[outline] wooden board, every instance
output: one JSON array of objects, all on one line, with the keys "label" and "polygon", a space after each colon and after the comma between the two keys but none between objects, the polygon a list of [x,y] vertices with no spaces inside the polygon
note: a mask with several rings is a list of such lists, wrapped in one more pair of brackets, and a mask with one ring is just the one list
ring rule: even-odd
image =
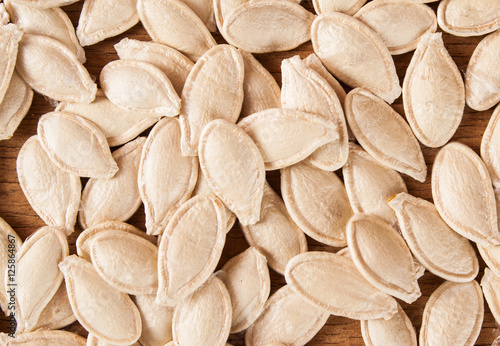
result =
[{"label": "wooden board", "polygon": [[[23,240],[44,224],[31,208],[19,186],[16,173],[16,157],[22,145],[28,138],[36,133],[37,122],[40,116],[55,109],[54,103],[36,93],[31,108],[12,138],[6,141],[0,141],[0,214],[18,233]],[[308,345],[364,345],[358,321],[332,315],[325,326]],[[105,64],[118,58],[113,45],[125,37],[148,41],[149,37],[142,26],[138,24],[126,33],[86,48],[87,61],[85,65],[91,75],[97,79],[102,68]],[[458,141],[471,147],[475,152],[479,153],[481,138],[493,110],[477,112],[466,107],[462,123],[452,140]],[[400,302],[418,332],[421,325],[423,309],[430,295],[444,280],[426,272],[419,282],[423,295],[412,305]],[[464,38],[443,34],[445,44],[460,70],[464,74],[471,54],[482,37]],[[297,54],[304,58],[313,52],[311,42],[307,42],[293,51],[268,54],[259,54],[255,57],[269,70],[279,83],[281,83],[280,67],[282,59],[291,57]],[[432,201],[430,179],[432,164],[438,149],[432,149],[421,146],[429,169],[425,183],[420,183],[407,176],[403,176],[410,194]],[[228,234],[226,244],[218,269],[229,259],[249,247],[240,229],[237,224]],[[500,332],[489,309],[485,303],[485,313],[483,326],[476,345],[490,345]],[[401,84],[413,53],[394,57]],[[68,14],[76,28],[82,1],[63,8]],[[142,206],[129,222],[144,230],[144,210]],[[334,251],[339,250],[308,239],[309,249],[316,251]],[[283,285],[286,280],[280,275],[271,270],[272,292]],[[279,192],[279,172],[274,171],[267,174],[268,181],[275,190]],[[236,346],[244,345],[244,333],[231,335],[229,342]],[[71,253],[75,253],[75,241],[82,228],[77,224],[76,231],[69,238]],[[86,332],[77,322],[65,329],[87,336]],[[393,105],[396,111],[403,115],[402,99],[398,98]],[[0,322],[0,331],[7,332],[8,320],[3,318]],[[481,269],[477,279],[481,279],[485,265],[480,258]],[[310,2],[303,2],[304,7],[313,12]],[[225,42],[219,34],[214,34],[218,43]],[[435,2],[431,6],[435,11],[437,6]]]}]

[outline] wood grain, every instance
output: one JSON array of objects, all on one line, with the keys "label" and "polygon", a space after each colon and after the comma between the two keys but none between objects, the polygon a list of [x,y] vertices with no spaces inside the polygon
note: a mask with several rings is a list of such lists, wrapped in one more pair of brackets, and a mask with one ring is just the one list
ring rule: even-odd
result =
[{"label": "wood grain", "polygon": [[[0,141],[0,214],[18,233],[24,239],[44,224],[31,208],[19,186],[16,173],[16,157],[23,143],[36,132],[37,121],[41,115],[54,109],[54,103],[36,93],[31,108],[11,140]],[[359,321],[340,317],[331,316],[325,326],[308,345],[363,345]],[[126,33],[86,48],[87,61],[85,65],[91,75],[97,79],[102,68],[105,64],[118,58],[113,45],[123,38],[128,37],[146,41],[150,40],[142,26],[138,24]],[[493,110],[477,112],[466,107],[462,122],[453,139],[469,146],[478,154],[482,135]],[[427,272],[419,281],[423,295],[412,305],[400,302],[418,332],[421,325],[423,309],[430,295],[444,280]],[[445,44],[460,70],[464,75],[471,54],[482,37],[455,37],[447,34],[443,34]],[[308,42],[291,51],[268,54],[259,54],[255,57],[269,70],[279,83],[281,83],[280,67],[282,59],[291,57],[297,54],[304,58],[312,52],[312,44]],[[425,183],[420,183],[407,176],[403,177],[411,194],[431,201],[431,193],[430,176],[433,162],[438,149],[432,149],[421,146],[429,169]],[[249,247],[240,229],[237,225],[228,233],[226,245],[218,269],[229,259]],[[493,341],[500,333],[489,309],[486,305],[483,327],[476,345],[491,345]],[[393,57],[401,83],[413,53]],[[76,26],[81,8],[82,1],[63,8]],[[142,206],[129,222],[144,230],[144,210]],[[334,251],[338,250],[308,238],[309,250]],[[280,275],[271,271],[272,286],[273,292],[285,283],[284,278]],[[267,177],[272,187],[279,192],[279,172],[268,172]],[[244,345],[244,333],[231,335],[229,342],[236,346]],[[75,253],[75,241],[81,230],[77,224],[76,232],[69,237],[71,253]],[[86,332],[77,322],[65,329],[87,336]],[[397,112],[404,115],[401,97],[392,105]],[[0,320],[0,331],[7,331],[8,322],[5,318]],[[480,259],[481,269],[478,280],[483,276],[484,262]],[[218,43],[225,42],[219,34],[214,34]],[[303,6],[312,12],[311,3],[305,2]],[[436,11],[436,3],[430,5]]]}]

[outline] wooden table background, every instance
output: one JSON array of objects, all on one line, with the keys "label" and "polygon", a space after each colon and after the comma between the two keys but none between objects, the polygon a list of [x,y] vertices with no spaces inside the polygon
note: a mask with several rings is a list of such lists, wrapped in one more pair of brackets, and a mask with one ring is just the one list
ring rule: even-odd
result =
[{"label": "wooden table background", "polygon": [[[0,141],[0,217],[4,218],[23,239],[44,225],[43,221],[37,216],[28,203],[18,183],[16,171],[16,157],[22,145],[28,138],[36,133],[37,122],[40,116],[54,109],[54,103],[35,92],[31,108],[12,138],[5,141]],[[327,323],[308,345],[363,345],[359,322],[343,317],[331,316]],[[124,34],[85,48],[87,58],[86,67],[92,76],[97,79],[102,68],[105,64],[118,58],[113,45],[125,37],[148,41],[149,37],[140,23]],[[493,110],[476,112],[466,106],[462,122],[452,140],[458,141],[471,147],[475,152],[479,153],[481,138]],[[418,333],[421,325],[423,309],[430,295],[444,280],[426,272],[419,282],[423,295],[411,305],[399,301],[411,320]],[[444,33],[443,38],[446,46],[463,76],[471,55],[476,46],[483,37],[456,37]],[[280,65],[282,60],[298,54],[303,58],[313,52],[310,40],[292,51],[267,54],[256,54],[256,58],[270,71],[277,81],[281,83]],[[411,194],[432,201],[430,177],[433,162],[438,149],[422,147],[428,170],[426,182],[420,183],[405,175],[403,177]],[[226,244],[217,270],[229,259],[246,249],[248,245],[239,226],[235,225],[228,234]],[[476,345],[491,345],[500,331],[485,301],[485,312],[483,326]],[[413,52],[393,57],[401,84]],[[76,28],[82,1],[62,8],[67,12]],[[128,222],[144,230],[144,210],[142,206]],[[321,244],[308,237],[309,250],[334,251],[338,249]],[[271,270],[272,292],[285,284],[285,278]],[[267,178],[272,187],[279,193],[279,171],[267,172]],[[244,344],[244,333],[230,335],[229,342],[236,346]],[[69,238],[70,252],[75,253],[75,240],[82,230],[78,224],[76,230]],[[77,322],[64,329],[86,336],[87,333]],[[402,100],[400,96],[393,105],[396,111],[403,115]],[[7,332],[8,320],[3,317],[0,321],[0,331]],[[305,8],[313,12],[312,4],[305,0],[302,4]],[[479,257],[481,268],[477,280],[481,279],[485,265]],[[225,43],[220,34],[214,33],[217,43]],[[437,3],[432,3],[431,7],[436,11]]]}]

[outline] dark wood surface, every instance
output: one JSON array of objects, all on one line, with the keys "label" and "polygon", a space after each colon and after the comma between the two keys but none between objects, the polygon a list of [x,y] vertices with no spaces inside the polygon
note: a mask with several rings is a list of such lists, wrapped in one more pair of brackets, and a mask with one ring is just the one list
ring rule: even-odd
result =
[{"label": "dark wood surface", "polygon": [[[16,157],[22,145],[28,138],[36,133],[37,122],[40,116],[54,109],[54,105],[39,94],[35,94],[31,108],[12,138],[6,141],[0,141],[0,217],[4,218],[16,231],[24,239],[45,224],[31,208],[19,186],[16,173]],[[308,345],[363,345],[359,321],[331,315],[327,323]],[[113,45],[123,38],[128,37],[146,41],[151,40],[140,23],[126,33],[86,48],[87,61],[85,65],[91,75],[97,79],[102,68],[105,64],[118,58]],[[493,110],[477,112],[466,107],[462,123],[452,140],[458,141],[471,147],[475,152],[479,153],[481,138]],[[423,294],[417,301],[410,305],[400,301],[401,305],[407,313],[418,333],[421,325],[423,309],[430,295],[444,280],[426,272],[419,282]],[[464,76],[470,56],[482,37],[456,37],[443,33],[445,45]],[[282,59],[291,57],[297,54],[304,58],[312,52],[311,42],[307,42],[293,51],[268,54],[257,54],[256,58],[269,70],[279,83],[281,83],[280,67]],[[425,183],[420,183],[407,176],[403,177],[411,194],[432,201],[430,175],[434,159],[438,149],[432,149],[421,146],[429,169]],[[218,268],[222,266],[227,260],[245,250],[249,246],[237,224],[228,234],[226,244]],[[482,330],[476,345],[490,345],[500,332],[486,303]],[[397,71],[401,84],[413,53],[411,52],[394,57]],[[76,26],[81,8],[82,1],[63,8]],[[144,230],[144,210],[142,206],[128,222]],[[334,251],[338,250],[308,238],[309,250]],[[272,292],[286,283],[284,278],[271,270]],[[279,172],[268,172],[267,178],[273,188],[279,192]],[[244,344],[244,333],[230,335],[229,342],[236,346]],[[75,241],[82,229],[77,225],[76,230],[69,238],[71,253],[75,253]],[[86,336],[86,331],[77,323],[65,328]],[[392,105],[397,112],[404,115],[401,97]],[[0,331],[7,331],[7,319],[0,319]],[[485,265],[480,258],[481,269],[477,279],[481,279]],[[312,5],[305,0],[303,6],[312,12]],[[214,37],[220,43],[225,42],[217,32]],[[430,5],[436,11],[436,3]]]}]

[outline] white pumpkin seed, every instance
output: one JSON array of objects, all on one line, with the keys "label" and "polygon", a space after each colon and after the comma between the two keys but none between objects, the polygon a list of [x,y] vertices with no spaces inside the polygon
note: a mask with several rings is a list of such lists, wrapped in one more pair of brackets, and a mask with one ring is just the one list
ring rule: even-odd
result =
[{"label": "white pumpkin seed", "polygon": [[344,13],[348,15],[353,15],[365,4],[367,0],[333,0],[329,1],[325,0],[313,0],[313,4],[315,12],[319,15],[323,13],[340,12]]},{"label": "white pumpkin seed", "polygon": [[102,132],[105,136],[109,146],[117,146],[130,141],[158,121],[161,117],[152,115],[147,112],[127,111],[120,108],[107,99],[103,92],[99,90],[94,101],[88,104],[60,102],[56,108],[56,111],[66,112],[78,115],[94,123]]},{"label": "white pumpkin seed", "polygon": [[264,186],[264,190],[261,209],[260,221],[252,225],[245,226],[240,225],[244,235],[250,246],[255,247],[265,256],[270,267],[280,274],[284,273],[287,264],[290,259],[299,254],[307,251],[307,241],[303,232],[293,221],[289,214],[285,205],[281,199],[267,183]]},{"label": "white pumpkin seed", "polygon": [[80,215],[80,223],[83,229],[99,224],[106,221],[126,221],[134,214],[142,203],[139,193],[137,181],[138,172],[143,146],[146,140],[146,137],[140,137],[135,140],[126,144],[112,154],[113,158],[117,164],[119,169],[117,173],[111,178],[105,179],[89,179],[82,193]]},{"label": "white pumpkin seed", "polygon": [[396,55],[405,53],[414,50],[423,35],[429,33],[434,33],[437,28],[437,19],[433,10],[428,6],[421,4],[409,2],[393,0],[379,0],[368,4],[360,9],[354,16],[373,30],[381,37],[392,55]]},{"label": "white pumpkin seed", "polygon": [[31,235],[24,243],[16,254],[16,271],[15,276],[10,276],[6,275],[5,280],[6,288],[10,288],[10,284],[16,283],[16,296],[19,318],[29,326],[33,325],[37,322],[40,315],[57,291],[63,279],[63,275],[59,270],[58,265],[65,257],[69,255],[69,249],[67,240],[64,234],[54,228],[48,227],[43,227]]},{"label": "white pumpkin seed", "polygon": [[340,102],[343,108],[346,93],[343,88],[340,84],[331,74],[324,66],[321,61],[316,54],[312,53],[303,60],[307,67],[317,72],[330,86],[334,91]]},{"label": "white pumpkin seed", "polygon": [[500,67],[500,63],[495,53],[500,47],[500,33],[492,33],[484,38],[476,47],[469,61],[465,76],[465,95],[467,105],[475,110],[480,111],[489,109],[500,101],[500,88],[497,86],[500,80],[500,76],[497,72]]},{"label": "white pumpkin seed", "polygon": [[106,230],[98,233],[90,239],[89,250],[92,262],[98,274],[111,286],[120,291],[130,294],[139,295],[156,293],[158,281],[158,272],[157,268],[158,250],[156,246],[147,240],[139,236],[117,230]]},{"label": "white pumpkin seed", "polygon": [[211,35],[209,31],[200,18],[185,4],[179,0],[137,0],[137,8],[140,19],[147,32],[155,42],[165,44],[180,51],[193,61],[197,60],[208,50],[216,45],[216,41]]},{"label": "white pumpkin seed", "polygon": [[85,177],[104,178],[110,178],[116,174],[118,167],[111,154],[107,141],[103,134],[96,125],[82,117],[70,113],[53,111],[46,114],[41,117],[38,123],[37,133],[40,144],[54,164],[67,173]]},{"label": "white pumpkin seed", "polygon": [[434,291],[427,302],[423,313],[422,324],[419,337],[419,345],[425,346],[436,345],[462,345],[473,346],[480,332],[484,314],[484,306],[482,293],[479,285],[475,280],[467,283],[461,283],[445,282]]},{"label": "white pumpkin seed", "polygon": [[14,71],[11,78],[9,86],[0,105],[0,140],[8,139],[11,138],[26,114],[27,114],[32,102],[34,92],[22,79],[17,72]]},{"label": "white pumpkin seed", "polygon": [[156,302],[161,304],[173,306],[187,296],[191,294],[207,280],[213,272],[220,258],[225,241],[226,229],[226,216],[222,202],[213,195],[201,195],[193,198],[182,205],[174,215],[166,228],[158,249],[158,276],[159,284]]},{"label": "white pumpkin seed", "polygon": [[334,172],[327,172],[305,163],[299,163],[281,170],[281,189],[284,202],[293,221],[299,226],[302,231],[319,242],[338,247],[346,245],[345,228],[347,223],[353,212],[349,204],[349,200],[344,185]]},{"label": "white pumpkin seed", "polygon": [[139,18],[136,6],[137,0],[128,0],[115,3],[104,0],[85,0],[81,11],[77,28],[76,33],[82,46],[87,46],[92,45],[105,39],[111,37],[118,35],[128,30],[139,22]]},{"label": "white pumpkin seed", "polygon": [[265,170],[264,162],[258,148],[249,136],[238,126],[222,119],[218,119],[209,123],[202,132],[199,145],[199,154],[200,166],[212,190],[238,218],[241,224],[245,226],[256,223],[260,218],[261,204],[265,180]]},{"label": "white pumpkin seed", "polygon": [[213,0],[214,13],[215,19],[218,30],[221,34],[223,31],[223,27],[224,19],[227,18],[227,15],[236,8],[246,2],[245,0]]},{"label": "white pumpkin seed", "polygon": [[500,188],[500,166],[498,159],[500,156],[500,128],[498,125],[498,121],[500,118],[500,106],[497,106],[492,114],[487,127],[483,135],[480,149],[481,157],[485,164],[489,172],[493,186],[496,188]]},{"label": "white pumpkin seed", "polygon": [[398,311],[391,319],[387,320],[382,319],[362,320],[361,325],[362,336],[366,346],[398,346],[402,345],[413,346],[417,346],[417,338],[416,333],[411,321],[398,303]]},{"label": "white pumpkin seed", "polygon": [[186,4],[201,20],[205,25],[210,32],[215,32],[217,28],[215,19],[214,10],[214,4],[212,0],[182,0],[182,2]]},{"label": "white pumpkin seed", "polygon": [[332,133],[338,136],[336,139],[319,148],[313,153],[309,159],[311,163],[320,168],[331,171],[338,169],[347,161],[348,149],[348,143],[347,128],[341,104],[335,92],[321,76],[313,70],[307,67],[305,63],[298,56],[293,57],[282,61],[282,91],[281,100],[283,108],[289,108],[304,112],[316,114],[325,120],[327,125]]},{"label": "white pumpkin seed", "polygon": [[179,121],[174,118],[165,118],[158,123],[149,134],[143,149],[138,177],[139,192],[145,207],[147,234],[157,235],[162,233],[172,215],[190,196],[196,184],[198,171],[197,157],[186,157],[181,154],[181,132]]},{"label": "white pumpkin seed", "polygon": [[156,241],[156,237],[148,235],[143,231],[133,226],[123,222],[117,221],[107,221],[92,227],[85,229],[78,237],[76,241],[76,248],[78,256],[90,262],[91,259],[90,254],[90,243],[89,241],[92,237],[101,232],[110,230],[127,232],[141,237],[153,243],[157,242]]},{"label": "white pumpkin seed", "polygon": [[357,213],[363,213],[372,214],[380,217],[393,226],[398,221],[395,212],[391,209],[387,203],[391,198],[401,192],[407,192],[406,186],[399,173],[381,164],[358,146],[354,144],[350,144],[350,149],[348,161],[342,170],[346,190],[353,210]]},{"label": "white pumpkin seed", "polygon": [[401,94],[401,90],[393,59],[381,38],[363,23],[345,14],[332,12],[318,16],[313,23],[311,37],[314,51],[326,67],[333,75],[352,87],[363,87],[391,104]]},{"label": "white pumpkin seed", "polygon": [[420,182],[424,182],[427,174],[427,169],[420,146],[410,127],[403,118],[380,98],[361,88],[353,89],[347,96],[345,104],[345,113],[351,130],[358,141],[367,152],[381,163],[395,170],[409,175]]},{"label": "white pumpkin seed", "polygon": [[224,18],[222,30],[222,34],[228,43],[246,51],[254,53],[265,53],[290,50],[309,40],[311,36],[310,28],[315,16],[310,12],[306,10],[295,1],[265,0],[254,0],[245,2],[231,10]]},{"label": "white pumpkin seed", "polygon": [[467,238],[484,246],[500,244],[500,235],[498,227],[497,212],[495,198],[488,171],[484,163],[474,151],[465,145],[457,142],[452,142],[441,149],[436,157],[432,172],[432,193],[434,202],[439,213],[452,229]]},{"label": "white pumpkin seed", "polygon": [[493,273],[489,268],[484,268],[484,274],[481,281],[481,285],[484,296],[493,315],[493,316],[497,322],[500,321],[500,302],[498,294],[500,290],[500,278]]},{"label": "white pumpkin seed", "polygon": [[102,69],[100,76],[100,85],[107,98],[118,107],[130,111],[137,111],[148,112],[154,115],[171,117],[179,114],[180,106],[180,99],[171,83],[164,73],[158,68],[149,63],[143,61],[126,59],[124,60],[116,60],[109,63]]},{"label": "white pumpkin seed", "polygon": [[301,161],[321,146],[334,140],[339,138],[338,130],[329,128],[330,123],[326,121],[321,117],[314,114],[288,109],[278,108],[274,108],[255,113],[241,120],[238,124],[250,137],[255,143],[259,149],[264,161],[266,170],[274,170],[283,168],[294,164]]},{"label": "white pumpkin seed", "polygon": [[248,328],[261,314],[271,289],[271,284],[265,256],[253,247],[250,248],[229,260],[221,269],[224,274],[221,278],[227,289],[230,297],[232,308],[232,316],[231,333],[238,333]]},{"label": "white pumpkin seed", "polygon": [[325,324],[329,316],[328,313],[305,300],[288,285],[285,285],[275,292],[268,300],[265,305],[262,313],[252,326],[249,327],[245,335],[245,342],[247,346],[266,345],[304,345],[314,337]]},{"label": "white pumpkin seed", "polygon": [[181,95],[182,90],[189,73],[194,65],[192,61],[178,51],[165,45],[159,43],[139,41],[133,39],[125,38],[113,46],[121,59],[131,59],[145,61],[159,68],[165,74],[172,84],[178,95]]},{"label": "white pumpkin seed", "polygon": [[246,51],[240,50],[244,63],[244,79],[243,83],[244,97],[240,117],[242,118],[254,113],[271,108],[277,108],[281,107],[280,94],[281,93],[280,88],[273,76],[262,66],[258,60],[254,58],[252,54]]},{"label": "white pumpkin seed", "polygon": [[11,1],[17,3],[21,5],[39,8],[47,8],[60,7],[68,5],[80,1],[78,0],[15,0]]},{"label": "white pumpkin seed", "polygon": [[442,0],[437,10],[437,17],[440,28],[445,31],[456,36],[478,36],[492,32],[496,30],[500,27],[500,15],[499,17],[500,3],[496,0],[489,0],[485,1],[481,0]]},{"label": "white pumpkin seed", "polygon": [[219,278],[212,276],[207,282],[190,296],[181,304],[177,306],[174,313],[173,326],[173,336],[175,344],[180,346],[197,345],[225,345],[231,328],[231,302],[229,294],[225,286]]},{"label": "white pumpkin seed", "polygon": [[465,103],[464,84],[459,70],[445,47],[440,33],[435,33],[422,36],[405,75],[403,85],[403,103],[406,117],[416,136],[423,144],[429,147],[440,147],[447,143],[454,134],[460,123],[463,115]]},{"label": "white pumpkin seed", "polygon": [[168,342],[173,340],[172,331],[172,323],[174,311],[174,308],[160,305],[155,302],[156,295],[139,295],[132,298],[140,313],[142,324],[142,333],[139,339],[140,344],[143,346],[151,346],[164,345]]},{"label": "white pumpkin seed", "polygon": [[[239,116],[241,110],[244,94],[243,84],[244,74],[244,61],[239,51],[228,45],[218,45],[204,54],[194,66],[189,75],[182,91],[182,106],[179,118],[182,132],[182,139],[181,146],[183,155],[190,156],[198,155],[199,138],[204,127],[211,121],[217,119],[225,119],[231,122],[235,123]],[[224,102],[214,102],[214,100],[224,100]],[[224,65],[224,69],[219,68]]]},{"label": "white pumpkin seed", "polygon": [[59,266],[64,276],[68,294],[73,311],[79,323],[87,330],[103,341],[119,345],[131,344],[138,340],[141,333],[141,325],[140,314],[128,295],[113,288],[102,279],[90,263],[74,255],[66,257]]},{"label": "white pumpkin seed", "polygon": [[364,278],[350,259],[328,252],[316,252],[310,251],[295,257],[288,263],[285,274],[286,282],[304,299],[331,314],[357,319],[376,319],[380,318],[389,319],[397,312],[397,303],[395,299],[377,289]]},{"label": "white pumpkin seed", "polygon": [[46,36],[29,34],[24,34],[19,44],[19,52],[17,58],[16,69],[27,84],[36,91],[44,95],[59,101],[86,103],[92,102],[95,98],[97,91],[97,86],[92,80],[87,70],[79,61],[77,56],[63,43],[55,39]]},{"label": "white pumpkin seed", "polygon": [[54,345],[77,346],[86,346],[86,339],[78,335],[66,331],[58,330],[40,330],[28,333],[17,334],[14,338],[6,334],[0,333],[0,343],[5,346],[49,346]]},{"label": "white pumpkin seed", "polygon": [[18,46],[23,34],[15,24],[8,24],[6,25],[0,25],[0,46],[3,52],[0,57],[0,101],[1,103],[8,89],[13,72],[16,64],[18,53]]},{"label": "white pumpkin seed", "polygon": [[[9,263],[9,258],[14,258],[14,256],[22,245],[22,241],[15,231],[11,228],[9,224],[0,217],[0,273],[3,273],[3,276],[8,275],[7,271]],[[8,304],[10,297],[7,293],[6,286],[0,283],[0,307],[7,317],[8,311]]]},{"label": "white pumpkin seed", "polygon": [[47,9],[22,5],[13,1],[5,1],[6,7],[10,15],[11,21],[19,26],[24,33],[42,35],[50,37],[62,42],[71,50],[75,53],[81,63],[86,63],[85,52],[81,46],[75,34],[75,30],[67,14],[61,9],[56,7]]},{"label": "white pumpkin seed", "polygon": [[477,275],[479,268],[478,260],[474,250],[468,240],[451,229],[444,221],[433,204],[425,200],[414,197],[409,194],[402,192],[389,201],[389,205],[396,213],[402,234],[416,259],[428,270],[434,274],[447,280],[457,282],[467,282],[473,280]]},{"label": "white pumpkin seed", "polygon": [[395,297],[401,299],[410,304],[422,295],[417,280],[424,272],[424,268],[420,265],[416,265],[409,249],[401,235],[377,216],[361,213],[353,216],[347,226],[347,244],[353,261],[357,268],[370,283],[382,291]]}]

